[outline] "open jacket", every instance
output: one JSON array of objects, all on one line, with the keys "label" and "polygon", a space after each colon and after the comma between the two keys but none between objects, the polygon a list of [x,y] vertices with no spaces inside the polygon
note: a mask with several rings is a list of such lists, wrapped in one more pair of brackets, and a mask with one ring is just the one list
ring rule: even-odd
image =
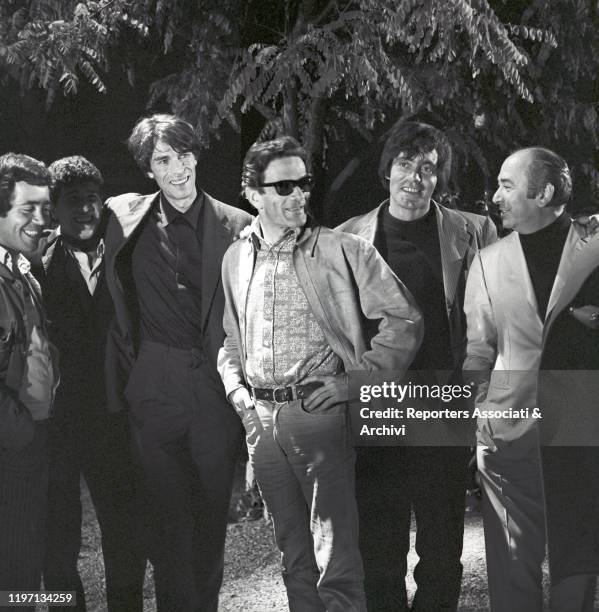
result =
[{"label": "open jacket", "polygon": [[[457,368],[461,365],[465,352],[465,335],[462,322],[463,294],[464,281],[473,258],[479,250],[496,241],[497,237],[496,229],[490,218],[471,213],[449,209],[433,202],[432,204],[436,213],[440,247],[446,310],[449,322],[449,328],[452,354]],[[336,229],[360,236],[376,246],[381,224],[381,216],[390,200],[385,200],[381,205],[365,214],[351,218]],[[462,291],[458,290],[461,283]]]},{"label": "open jacket", "polygon": [[[19,391],[28,385],[26,363],[29,339],[31,332],[24,317],[25,311],[21,283],[23,282],[15,277],[6,266],[0,264],[0,450],[4,448],[17,448],[25,446],[34,438],[34,422],[30,410],[19,400]],[[37,282],[29,272],[24,275],[29,289],[34,294],[36,303],[41,306],[41,297]],[[52,359],[55,381],[58,381],[58,357],[56,349],[50,344],[50,355]]]},{"label": "open jacket", "polygon": [[[109,332],[106,353],[107,400],[110,411],[117,411],[125,405],[123,393],[138,349],[139,317],[131,267],[131,254],[140,230],[153,207],[158,205],[160,192],[144,196],[132,193],[111,198],[106,202],[112,213],[108,223],[105,239],[105,254],[106,280],[115,306],[115,323]],[[252,217],[243,211],[218,201],[204,193],[204,210],[202,215],[201,232],[202,265],[201,274],[202,281],[201,304],[202,344],[211,366],[215,367],[218,353],[224,338],[222,323],[224,300],[221,278],[221,268],[222,258],[227,249],[238,236],[242,228],[251,222]]]},{"label": "open jacket", "polygon": [[[537,407],[537,378],[541,355],[544,322],[540,317],[534,290],[518,233],[514,232],[482,251],[472,264],[467,282],[465,304],[468,328],[467,358],[464,364],[464,371],[481,372],[476,405],[482,410],[532,409]],[[568,233],[547,307],[546,321],[552,320],[555,305],[559,302],[567,280],[573,272],[578,257],[587,242],[585,229],[573,223]],[[536,419],[515,418],[481,419],[478,424],[480,443],[500,447],[520,438],[535,426]]]},{"label": "open jacket", "polygon": [[[411,296],[372,245],[358,237],[319,226],[304,228],[297,241],[293,255],[293,261],[298,280],[313,313],[318,321],[331,348],[342,360],[345,371],[360,370],[370,371],[384,369],[405,372],[419,348],[423,331],[420,313]],[[223,259],[222,276],[226,301],[224,321],[226,337],[218,359],[218,367],[227,395],[245,383],[246,346],[245,341],[246,322],[245,317],[247,297],[256,258],[255,238],[251,232],[248,237],[233,244]],[[367,319],[378,321],[378,332],[369,343],[364,332]]]},{"label": "open jacket", "polygon": [[104,358],[107,332],[114,315],[113,303],[106,287],[104,261],[100,263],[95,292],[91,295],[77,262],[59,233],[48,246],[42,257],[42,268],[36,271],[42,289],[44,304],[50,323],[48,330],[52,342],[59,350],[61,357],[61,384],[56,395],[54,417],[64,416],[65,411],[74,414],[98,415],[106,412]]}]

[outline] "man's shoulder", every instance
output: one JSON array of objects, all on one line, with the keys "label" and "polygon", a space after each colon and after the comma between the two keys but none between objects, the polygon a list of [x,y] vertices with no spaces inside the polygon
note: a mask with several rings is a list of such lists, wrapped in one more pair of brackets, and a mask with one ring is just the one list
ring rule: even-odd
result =
[{"label": "man's shoulder", "polygon": [[[231,262],[238,261],[241,251],[247,251],[251,248],[251,240],[250,235],[249,226],[246,222],[241,229],[241,235],[228,246],[223,258],[223,266],[226,267]],[[247,256],[247,252],[243,254]]]},{"label": "man's shoulder", "polygon": [[485,261],[515,253],[519,242],[518,236],[517,232],[514,231],[480,250],[481,258]]},{"label": "man's shoulder", "polygon": [[135,209],[139,205],[155,198],[158,196],[159,192],[146,195],[131,192],[111,197],[106,200],[106,206],[118,217],[128,213]]},{"label": "man's shoulder", "polygon": [[206,202],[212,209],[219,220],[225,225],[231,228],[237,236],[244,227],[250,224],[253,218],[250,214],[234,206],[230,205],[218,200],[205,192]]},{"label": "man's shoulder", "polygon": [[335,228],[340,231],[355,234],[360,234],[360,232],[376,224],[378,220],[378,216],[382,205],[380,205],[365,213],[352,217]]},{"label": "man's shoulder", "polygon": [[[370,241],[360,235],[345,231],[339,228],[334,229],[323,226],[318,226],[311,228],[312,236],[307,242],[308,250],[316,254],[321,253],[327,257],[331,257],[331,252],[336,251],[341,252],[349,256],[356,254],[364,255],[371,250],[375,250]],[[312,249],[312,246],[318,246],[318,249]]]},{"label": "man's shoulder", "polygon": [[486,226],[492,222],[488,216],[457,209],[449,208],[440,204],[435,204],[443,216],[448,218],[457,222],[465,223],[469,226],[478,231],[482,230]]}]

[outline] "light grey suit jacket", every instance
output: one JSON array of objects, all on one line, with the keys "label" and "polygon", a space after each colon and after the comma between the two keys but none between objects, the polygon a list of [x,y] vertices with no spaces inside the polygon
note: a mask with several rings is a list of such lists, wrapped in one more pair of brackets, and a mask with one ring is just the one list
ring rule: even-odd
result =
[{"label": "light grey suit jacket", "polygon": [[[544,322],[540,317],[534,290],[518,234],[513,232],[496,243],[482,250],[472,263],[466,286],[465,309],[467,320],[467,356],[463,367],[468,376],[479,371],[476,405],[480,410],[493,411],[532,409],[537,407],[537,378],[541,355]],[[522,437],[535,427],[536,419],[530,418],[480,418],[478,422],[478,439],[481,444],[500,447]],[[547,319],[551,317],[576,260],[587,241],[580,226],[571,224],[547,307]]]},{"label": "light grey suit jacket", "polygon": [[[456,366],[460,365],[464,356],[464,332],[461,319],[462,311],[462,297],[458,293],[459,282],[462,275],[466,276],[470,265],[476,253],[484,247],[496,241],[497,237],[496,229],[490,218],[467,212],[452,210],[433,202],[437,218],[446,308],[448,317],[452,352]],[[336,229],[361,236],[376,246],[380,223],[381,215],[390,200],[385,200],[381,205],[366,214],[351,218]]]}]

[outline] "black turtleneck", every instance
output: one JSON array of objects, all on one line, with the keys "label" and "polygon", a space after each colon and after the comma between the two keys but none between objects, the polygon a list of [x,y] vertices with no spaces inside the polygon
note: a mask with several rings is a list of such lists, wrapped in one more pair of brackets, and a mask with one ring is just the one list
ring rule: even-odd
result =
[{"label": "black turtleneck", "polygon": [[564,212],[551,224],[531,234],[518,234],[526,261],[534,290],[540,317],[544,320],[549,299],[551,293],[570,226],[570,217]]},{"label": "black turtleneck", "polygon": [[425,333],[422,345],[411,367],[414,370],[437,369],[453,369],[448,318],[446,309],[438,228],[435,209],[431,208],[425,216],[413,221],[402,221],[392,216],[387,206],[383,212],[377,239],[377,247],[388,264],[413,295],[423,314]]}]

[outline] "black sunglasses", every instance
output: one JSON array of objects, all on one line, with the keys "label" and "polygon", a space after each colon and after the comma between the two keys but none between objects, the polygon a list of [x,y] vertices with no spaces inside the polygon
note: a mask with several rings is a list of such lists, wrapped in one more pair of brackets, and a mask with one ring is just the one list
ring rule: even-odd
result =
[{"label": "black sunglasses", "polygon": [[259,187],[274,187],[278,195],[287,196],[291,194],[297,185],[303,192],[309,193],[313,187],[313,177],[309,174],[299,179],[289,179],[268,183],[261,183]]}]

